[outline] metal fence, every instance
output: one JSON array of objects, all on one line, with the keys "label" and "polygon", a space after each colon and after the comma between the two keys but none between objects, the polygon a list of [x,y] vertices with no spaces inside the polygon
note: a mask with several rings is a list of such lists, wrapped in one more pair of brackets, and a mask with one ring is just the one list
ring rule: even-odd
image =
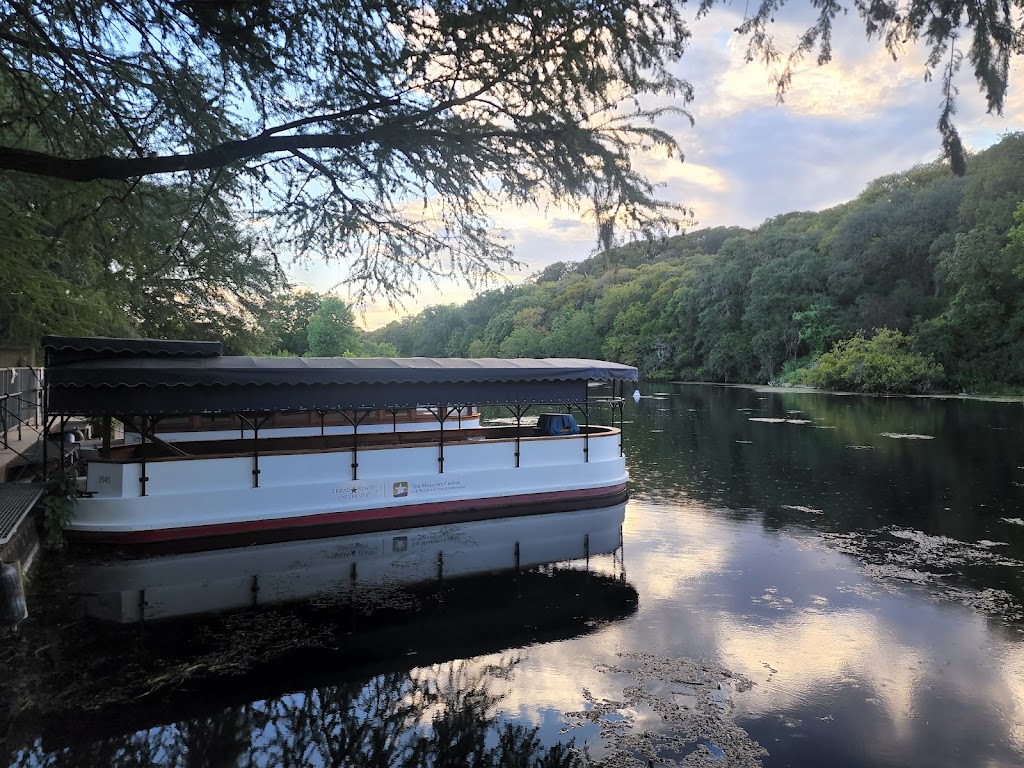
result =
[{"label": "metal fence", "polygon": [[22,439],[22,428],[27,425],[39,433],[42,422],[42,369],[26,367],[0,368],[0,429],[3,433],[2,448],[8,448],[10,435],[15,433],[18,440]]}]

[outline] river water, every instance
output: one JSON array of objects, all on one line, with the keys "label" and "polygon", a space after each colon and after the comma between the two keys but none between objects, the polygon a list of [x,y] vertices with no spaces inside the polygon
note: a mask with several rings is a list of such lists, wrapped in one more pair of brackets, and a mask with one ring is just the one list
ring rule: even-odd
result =
[{"label": "river water", "polygon": [[219,766],[223,765],[566,766],[1024,766],[1024,410],[1019,402],[859,397],[735,387],[653,384],[624,413],[632,498],[625,507],[511,520],[131,563],[111,563],[73,554],[49,560],[31,584],[32,619],[0,647],[1,765]]}]

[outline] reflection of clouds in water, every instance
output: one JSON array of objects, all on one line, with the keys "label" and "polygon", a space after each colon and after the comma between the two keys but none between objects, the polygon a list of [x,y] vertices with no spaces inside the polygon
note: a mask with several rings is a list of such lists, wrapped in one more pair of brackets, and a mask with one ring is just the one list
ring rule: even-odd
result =
[{"label": "reflection of clouds in water", "polygon": [[[693,506],[659,507],[631,501],[627,509],[624,534],[630,542],[630,549],[643,549],[644,570],[629,576],[636,577],[646,599],[673,599],[690,586],[687,582],[703,579],[726,569],[730,561],[734,540],[723,532],[723,521],[714,518],[704,510]],[[627,574],[629,564],[627,551]]]},{"label": "reflection of clouds in water", "polygon": [[1009,700],[1012,704],[1011,716],[1007,719],[1009,735],[1015,744],[1016,748],[1024,752],[1024,647],[1019,643],[1008,645],[1002,659],[1003,679],[1009,693]]},{"label": "reflection of clouds in water", "polygon": [[[719,625],[720,646],[725,665],[759,683],[744,698],[744,706],[754,713],[767,714],[804,705],[817,691],[862,680],[874,688],[864,696],[873,696],[881,702],[897,731],[897,738],[903,738],[909,729],[908,720],[914,716],[914,699],[928,655],[922,650],[898,644],[875,615],[862,611],[823,612],[813,610],[787,614],[787,620],[758,627],[733,617],[723,617]],[[766,671],[773,672],[768,685]]]},{"label": "reflection of clouds in water", "polygon": [[[634,501],[628,507],[625,528],[626,574],[640,593],[640,610],[632,619],[606,624],[588,637],[529,648],[502,705],[507,712],[532,724],[557,729],[564,713],[582,710],[588,692],[597,700],[622,698],[624,681],[601,670],[623,653],[648,652],[674,658],[711,658],[731,672],[752,679],[754,687],[735,696],[737,710],[757,718],[785,717],[798,725],[817,717],[850,726],[875,757],[883,760],[940,742],[959,746],[979,738],[1024,751],[1024,646],[995,631],[990,620],[957,606],[920,600],[921,591],[900,579],[876,577],[862,547],[847,553],[833,541],[791,532],[768,536],[760,526],[732,519],[728,510],[713,510],[694,503],[652,504]],[[925,553],[944,561],[957,554],[990,562],[1005,558],[993,541],[966,543],[893,526],[878,532],[886,541],[882,552],[914,551],[916,564]],[[750,594],[749,611],[771,611],[772,618],[751,613],[731,597]],[[788,572],[803,575],[776,581],[780,559]],[[974,715],[960,719],[936,714],[949,709]],[[559,738],[594,736],[575,727]],[[766,536],[780,550],[765,555]],[[638,725],[658,727],[640,717]],[[758,591],[745,592],[754,579]]]},{"label": "reflection of clouds in water", "polygon": [[[913,743],[935,738],[949,739],[954,743],[978,737],[991,738],[991,732],[975,730],[995,712],[1016,749],[1024,749],[1024,648],[1017,642],[1007,643],[993,654],[992,644],[1001,645],[984,618],[960,613],[950,622],[946,612],[919,617],[917,624],[900,631],[875,613],[861,610],[823,611],[813,610],[783,615],[783,620],[770,625],[755,626],[734,617],[723,616],[717,627],[723,665],[751,679],[757,684],[740,700],[744,709],[768,717],[785,711],[822,716],[834,715],[824,705],[819,713],[808,709],[808,703],[825,702],[842,687],[862,688],[865,702],[875,702],[885,713],[892,728],[872,731],[873,748],[880,755],[897,753]],[[978,714],[978,723],[971,717],[942,723],[943,734],[935,736],[928,714],[951,706]],[[993,655],[1002,660],[1001,664],[986,663]],[[928,618],[940,622],[929,626]]]},{"label": "reflection of clouds in water", "polygon": [[[541,726],[544,715],[536,706],[541,701],[549,713],[579,711],[588,691],[597,699],[617,699],[622,697],[622,681],[602,671],[602,665],[615,663],[618,653],[670,647],[675,638],[688,636],[697,620],[718,646],[715,657],[724,669],[753,681],[754,687],[735,696],[737,711],[758,717],[793,716],[839,717],[839,712],[827,709],[834,693],[844,688],[861,688],[865,706],[874,705],[884,712],[890,727],[873,729],[871,740],[878,755],[901,753],[911,743],[929,738],[928,708],[954,706],[965,711],[996,710],[1016,748],[1024,750],[1024,647],[1013,642],[992,654],[993,634],[985,619],[961,613],[952,621],[940,620],[945,612],[932,615],[941,625],[923,630],[924,618],[900,637],[887,620],[872,610],[828,611],[826,598],[815,596],[816,608],[779,614],[784,620],[757,626],[737,614],[706,611],[684,613],[662,627],[649,627],[650,614],[638,616],[639,622],[611,623],[586,639],[536,646],[523,653],[523,663],[502,705],[505,710],[529,723]],[[977,735],[971,717],[962,722],[963,738]],[[1002,661],[995,665],[986,664],[984,650]],[[937,647],[931,644],[933,631],[942,637]]]},{"label": "reflection of clouds in water", "polygon": [[710,542],[699,547],[675,552],[657,552],[648,554],[646,560],[651,570],[643,577],[643,596],[649,600],[674,599],[694,585],[686,583],[696,581],[723,570],[729,559],[729,550],[720,544]]},{"label": "reflection of clouds in water", "polygon": [[[721,667],[755,682],[753,689],[735,695],[737,711],[757,717],[834,718],[849,722],[849,704],[832,704],[846,699],[859,709],[881,711],[884,721],[856,713],[853,719],[871,723],[870,750],[877,756],[892,756],[936,737],[960,744],[977,737],[993,738],[985,723],[1002,722],[1005,735],[995,735],[1024,750],[1024,648],[1018,642],[1003,643],[985,619],[965,611],[919,605],[905,627],[894,623],[887,611],[903,609],[887,593],[867,606],[832,610],[830,599],[820,594],[807,595],[805,608],[791,607],[769,623],[755,623],[749,616],[700,604],[674,605],[667,599],[653,599],[646,589],[640,589],[642,609],[635,620],[607,624],[590,637],[533,647],[524,652],[523,664],[502,706],[525,722],[541,726],[545,714],[536,707],[542,701],[548,715],[581,710],[588,690],[597,699],[622,699],[623,681],[602,671],[602,665],[614,664],[618,653],[648,651],[673,657],[703,657],[705,650]],[[978,715],[942,724],[941,736],[935,730],[935,709],[951,707]]]}]

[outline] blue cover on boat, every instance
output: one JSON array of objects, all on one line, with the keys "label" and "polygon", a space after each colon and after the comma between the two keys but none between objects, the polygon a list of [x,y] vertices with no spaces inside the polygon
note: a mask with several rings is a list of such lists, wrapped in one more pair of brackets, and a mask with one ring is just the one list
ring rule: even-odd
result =
[{"label": "blue cover on boat", "polygon": [[542,435],[548,436],[567,435],[572,435],[579,434],[580,430],[573,416],[569,414],[549,414],[541,414],[538,419],[538,428]]}]

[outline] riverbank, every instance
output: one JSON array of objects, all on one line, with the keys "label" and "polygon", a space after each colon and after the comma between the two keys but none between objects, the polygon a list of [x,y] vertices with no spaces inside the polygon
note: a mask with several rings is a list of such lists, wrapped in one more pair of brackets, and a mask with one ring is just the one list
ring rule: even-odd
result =
[{"label": "riverbank", "polygon": [[651,380],[647,383],[682,385],[727,387],[753,390],[764,393],[798,393],[884,398],[893,397],[946,400],[970,400],[984,402],[1015,403],[1024,403],[1024,394],[994,394],[948,393],[909,394],[903,393],[867,393],[851,391],[836,391],[800,385],[770,384],[725,383],[701,381],[667,380]]}]

